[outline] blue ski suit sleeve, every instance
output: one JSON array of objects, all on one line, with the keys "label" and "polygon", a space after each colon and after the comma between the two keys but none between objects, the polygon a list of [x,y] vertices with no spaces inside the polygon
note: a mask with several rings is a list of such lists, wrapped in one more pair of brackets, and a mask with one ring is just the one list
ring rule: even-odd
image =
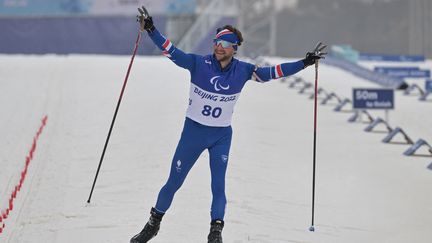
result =
[{"label": "blue ski suit sleeve", "polygon": [[195,54],[188,54],[177,48],[171,43],[171,41],[164,36],[156,29],[152,32],[148,34],[157,47],[162,50],[163,55],[167,57],[173,61],[176,65],[189,70],[192,73],[195,68],[195,64],[196,56]]},{"label": "blue ski suit sleeve", "polygon": [[299,60],[299,61],[287,63],[284,63],[273,66],[267,67],[263,67],[253,66],[252,77],[252,79],[257,81],[260,82],[266,82],[271,80],[289,76],[294,74],[304,69],[304,64],[302,60]]}]

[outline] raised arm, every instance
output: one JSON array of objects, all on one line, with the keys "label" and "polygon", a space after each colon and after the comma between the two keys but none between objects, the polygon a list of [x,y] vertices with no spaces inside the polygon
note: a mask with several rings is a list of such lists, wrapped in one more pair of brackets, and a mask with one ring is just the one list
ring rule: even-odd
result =
[{"label": "raised arm", "polygon": [[265,67],[261,67],[255,66],[255,67],[252,74],[252,79],[257,81],[260,82],[265,82],[269,81],[273,79],[277,79],[282,77],[286,77],[294,74],[298,72],[304,68],[305,66],[302,60],[300,60],[300,61],[288,63],[284,63],[273,66]]},{"label": "raised arm", "polygon": [[187,54],[182,51],[174,46],[169,39],[164,36],[155,28],[152,18],[149,14],[144,5],[142,8],[138,8],[140,15],[137,16],[137,20],[140,24],[140,31],[143,32],[144,30],[147,31],[149,36],[156,46],[162,51],[163,55],[167,57],[175,63],[175,64],[192,72],[195,67],[195,61],[196,55],[192,54]]},{"label": "raised arm", "polygon": [[322,58],[324,58],[327,53],[321,52],[327,47],[320,42],[313,51],[307,53],[305,58],[296,62],[284,63],[269,67],[261,67],[255,66],[252,75],[252,79],[261,82],[265,82],[270,80],[289,76],[294,74],[311,65],[315,64],[316,61]]}]

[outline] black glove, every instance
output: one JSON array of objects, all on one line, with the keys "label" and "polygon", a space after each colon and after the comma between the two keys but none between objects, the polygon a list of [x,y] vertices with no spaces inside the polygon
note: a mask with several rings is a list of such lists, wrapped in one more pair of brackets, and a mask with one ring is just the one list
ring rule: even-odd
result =
[{"label": "black glove", "polygon": [[304,68],[305,67],[315,64],[316,60],[323,59],[326,57],[324,56],[328,53],[322,52],[327,46],[322,44],[320,41],[312,52],[307,52],[305,59],[302,60],[304,64]]},{"label": "black glove", "polygon": [[145,30],[149,33],[153,32],[155,29],[152,18],[144,6],[141,7],[143,8],[138,8],[139,14],[138,16],[137,14],[137,22],[141,23],[140,24],[140,31],[142,32]]}]

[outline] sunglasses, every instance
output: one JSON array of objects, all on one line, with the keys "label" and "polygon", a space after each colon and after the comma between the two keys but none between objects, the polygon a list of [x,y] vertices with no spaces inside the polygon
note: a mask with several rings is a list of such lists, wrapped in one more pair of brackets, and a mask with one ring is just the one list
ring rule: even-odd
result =
[{"label": "sunglasses", "polygon": [[237,44],[229,42],[224,40],[218,39],[214,39],[213,41],[215,46],[221,45],[223,48],[227,48],[236,46]]}]

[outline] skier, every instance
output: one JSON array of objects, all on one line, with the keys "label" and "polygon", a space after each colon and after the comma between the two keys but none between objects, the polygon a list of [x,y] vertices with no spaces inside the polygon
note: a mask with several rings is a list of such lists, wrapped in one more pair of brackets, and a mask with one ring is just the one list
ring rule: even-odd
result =
[{"label": "skier", "polygon": [[130,243],[145,243],[157,235],[162,218],[169,208],[173,200],[174,195],[181,186],[190,170],[202,152],[207,149],[210,155],[211,183],[212,197],[210,231],[208,237],[208,243],[222,243],[222,230],[224,226],[224,218],[226,202],[225,189],[225,178],[232,135],[231,120],[234,106],[238,99],[244,84],[251,79],[261,82],[288,76],[296,73],[308,66],[313,65],[318,59],[323,58],[326,53],[321,52],[326,46],[319,46],[312,52],[308,52],[304,59],[290,63],[284,63],[269,67],[259,67],[252,64],[237,60],[234,56],[243,40],[241,32],[235,28],[229,25],[219,28],[213,41],[213,54],[204,56],[193,54],[187,54],[177,48],[154,27],[152,18],[143,6],[139,10],[137,20],[140,24],[140,32],[147,31],[154,44],[161,49],[163,54],[177,65],[188,70],[191,76],[189,103],[181,137],[172,160],[169,178],[160,191],[155,206],[151,208],[150,217],[143,230],[131,239]]}]

